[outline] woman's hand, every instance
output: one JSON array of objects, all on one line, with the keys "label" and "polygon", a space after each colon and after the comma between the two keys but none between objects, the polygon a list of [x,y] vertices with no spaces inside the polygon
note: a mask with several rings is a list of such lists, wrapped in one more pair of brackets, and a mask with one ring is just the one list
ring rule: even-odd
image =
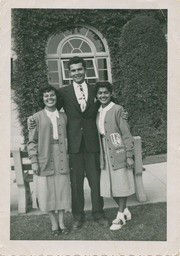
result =
[{"label": "woman's hand", "polygon": [[40,169],[39,168],[39,164],[37,163],[33,163],[32,166],[33,173],[36,175],[39,175]]},{"label": "woman's hand", "polygon": [[28,129],[29,130],[34,129],[36,125],[36,123],[33,117],[34,116],[30,116],[30,118],[29,116],[27,121]]},{"label": "woman's hand", "polygon": [[127,159],[127,167],[128,169],[132,169],[134,166],[134,162],[133,158],[129,157]]},{"label": "woman's hand", "polygon": [[124,107],[123,113],[122,111],[121,117],[127,121],[129,116],[128,117],[128,113],[126,109]]}]

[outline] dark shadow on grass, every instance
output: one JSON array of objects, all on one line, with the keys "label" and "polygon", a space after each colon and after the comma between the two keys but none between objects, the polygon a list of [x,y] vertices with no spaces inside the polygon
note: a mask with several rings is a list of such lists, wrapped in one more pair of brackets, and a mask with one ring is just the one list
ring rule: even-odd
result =
[{"label": "dark shadow on grass", "polygon": [[[127,222],[126,226],[123,226],[121,230],[115,231],[110,231],[108,227],[100,227],[97,223],[93,221],[90,210],[86,212],[86,220],[83,226],[80,230],[76,231],[72,231],[72,229],[68,235],[61,235],[56,238],[52,237],[51,232],[50,222],[48,217],[46,214],[40,215],[23,215],[11,216],[10,227],[10,239],[13,240],[99,240],[128,241],[166,241],[166,222],[167,218],[166,209],[166,203],[158,203],[154,204],[144,204],[136,206],[129,207],[132,214],[132,220]],[[110,224],[115,217],[117,212],[117,208],[111,208],[105,210],[107,218]],[[68,228],[72,227],[73,220],[71,214],[67,213],[65,217],[65,222]]]}]

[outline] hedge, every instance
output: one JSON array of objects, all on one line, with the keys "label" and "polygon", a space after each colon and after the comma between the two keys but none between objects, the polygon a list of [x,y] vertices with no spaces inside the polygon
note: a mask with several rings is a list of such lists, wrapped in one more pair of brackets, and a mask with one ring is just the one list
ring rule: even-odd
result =
[{"label": "hedge", "polygon": [[[28,132],[27,127],[27,117],[41,108],[38,98],[38,92],[40,88],[47,84],[47,68],[45,60],[45,53],[47,41],[51,35],[65,30],[68,25],[71,29],[73,26],[86,24],[92,26],[101,32],[106,39],[109,47],[113,82],[116,89],[119,87],[125,91],[122,95],[126,95],[131,81],[129,77],[124,77],[125,84],[120,74],[127,75],[125,64],[127,62],[122,62],[123,55],[122,46],[124,50],[125,30],[132,19],[136,19],[137,15],[150,17],[162,27],[166,23],[167,15],[166,10],[139,10],[101,9],[12,9],[12,29],[13,47],[17,57],[12,79],[12,88],[14,91],[14,99],[18,107],[19,119],[21,126],[25,144],[27,141]],[[130,122],[134,132],[141,136],[141,125],[132,117],[133,113],[133,109],[127,107],[130,118]],[[147,143],[147,153],[151,154],[156,152],[157,141],[150,145]],[[121,97],[120,103],[126,106],[127,100]],[[160,133],[159,138],[156,135],[156,141],[158,138],[159,143],[164,140]],[[158,83],[165,83],[158,78],[158,70],[156,73]],[[150,76],[148,86],[150,82],[154,83],[154,79]],[[164,115],[166,115],[166,108],[163,107]],[[139,104],[139,99],[135,98],[137,104]],[[146,57],[151,61],[151,55]],[[157,113],[152,117],[156,119]],[[162,102],[165,100],[163,95]],[[138,25],[134,29],[138,29]],[[138,71],[138,66],[135,67]],[[144,123],[143,127],[147,126]],[[150,136],[148,131],[147,136]],[[120,97],[119,91],[118,96]]]},{"label": "hedge", "polygon": [[132,135],[140,135],[145,143],[148,154],[154,154],[165,153],[167,149],[166,143],[167,137],[167,45],[159,25],[154,19],[146,16],[139,16],[132,19],[124,26],[119,44],[120,53],[116,77],[118,76],[118,86],[116,86],[117,95],[121,98],[122,97],[124,104],[130,116],[130,124],[132,128]]}]

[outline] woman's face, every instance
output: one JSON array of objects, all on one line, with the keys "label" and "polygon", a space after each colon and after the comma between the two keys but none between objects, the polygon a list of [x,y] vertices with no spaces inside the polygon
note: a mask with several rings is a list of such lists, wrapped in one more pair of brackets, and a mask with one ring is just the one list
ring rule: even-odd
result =
[{"label": "woman's face", "polygon": [[112,95],[108,90],[107,88],[103,87],[99,88],[99,89],[97,93],[97,99],[98,99],[104,108],[106,106],[110,103],[111,99],[111,95]]},{"label": "woman's face", "polygon": [[56,107],[57,99],[55,92],[52,90],[51,91],[43,93],[43,100],[46,107],[47,108],[49,109],[54,108]]}]

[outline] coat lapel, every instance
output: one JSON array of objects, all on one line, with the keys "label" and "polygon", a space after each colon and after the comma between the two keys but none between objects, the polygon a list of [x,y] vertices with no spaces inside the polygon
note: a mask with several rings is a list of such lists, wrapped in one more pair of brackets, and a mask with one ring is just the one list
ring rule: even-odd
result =
[{"label": "coat lapel", "polygon": [[[72,102],[81,113],[81,109],[75,94],[74,88],[72,84],[68,86],[67,89],[67,94],[68,100]],[[88,84],[87,83],[88,92],[88,96],[87,105],[85,111],[82,113],[85,113],[91,104],[94,103],[94,93],[93,88],[94,90],[93,86],[92,86]]]},{"label": "coat lapel", "polygon": [[68,89],[68,93],[69,99],[76,107],[77,109],[78,107],[79,111],[81,111],[80,106],[77,100],[74,89],[73,85],[71,84]]},{"label": "coat lapel", "polygon": [[93,102],[94,104],[94,94],[93,87],[91,85],[87,84],[88,90],[88,97],[86,109],[85,112],[92,103]]}]

